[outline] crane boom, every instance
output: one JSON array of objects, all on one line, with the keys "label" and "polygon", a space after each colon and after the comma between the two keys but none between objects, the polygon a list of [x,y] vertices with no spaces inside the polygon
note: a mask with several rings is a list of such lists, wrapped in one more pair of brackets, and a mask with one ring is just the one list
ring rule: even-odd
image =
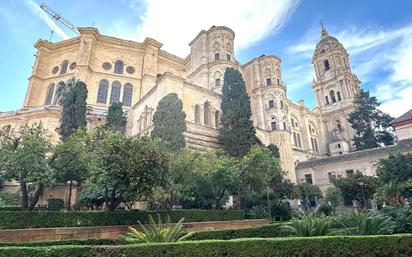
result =
[{"label": "crane boom", "polygon": [[71,23],[70,22],[48,6],[46,4],[42,3],[40,6],[41,10],[42,9],[53,18],[57,21],[58,21],[71,30],[77,34],[80,34],[77,28]]}]

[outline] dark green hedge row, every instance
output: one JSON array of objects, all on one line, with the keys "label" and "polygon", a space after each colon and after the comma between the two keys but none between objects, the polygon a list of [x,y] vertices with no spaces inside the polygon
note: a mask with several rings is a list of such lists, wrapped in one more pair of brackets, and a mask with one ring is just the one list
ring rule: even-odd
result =
[{"label": "dark green hedge row", "polygon": [[280,227],[286,223],[278,223],[280,224],[275,224],[258,227],[254,228],[234,229],[228,230],[224,230],[206,231],[196,232],[187,238],[187,240],[207,240],[209,239],[226,240],[242,238],[269,238],[282,237],[289,236],[289,233]]},{"label": "dark green hedge row", "polygon": [[243,239],[224,241],[211,240],[203,241],[191,241],[175,243],[155,244],[142,244],[123,246],[66,246],[44,247],[6,247],[0,248],[0,257],[19,257],[23,256],[38,257],[116,257],[120,256],[137,257],[146,257],[150,256],[163,257],[218,257],[222,256],[231,257],[281,257],[285,256],[304,257],[341,257],[345,256],[380,257],[407,257],[412,256],[412,235],[404,235],[333,237],[296,238],[254,239]]},{"label": "dark green hedge row", "polygon": [[124,240],[118,239],[113,239],[93,238],[89,238],[85,239],[71,239],[67,240],[51,241],[34,241],[30,242],[8,243],[0,243],[0,249],[1,247],[12,246],[29,247],[48,246],[69,245],[121,245],[126,244],[128,243]]},{"label": "dark green hedge row", "polygon": [[159,211],[155,212],[147,211],[126,211],[106,212],[102,211],[92,212],[0,212],[0,229],[12,229],[35,228],[60,227],[96,226],[125,225],[137,224],[138,219],[143,223],[147,223],[149,213],[156,218],[158,213],[164,220],[168,215],[174,223],[184,217],[186,222],[213,221],[239,220],[244,218],[244,212],[237,210],[171,210],[169,211]]}]

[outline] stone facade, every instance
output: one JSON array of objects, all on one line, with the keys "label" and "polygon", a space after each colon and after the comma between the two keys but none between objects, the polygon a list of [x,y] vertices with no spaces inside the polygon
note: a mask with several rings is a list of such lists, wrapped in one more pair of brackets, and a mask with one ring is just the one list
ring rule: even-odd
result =
[{"label": "stone facade", "polygon": [[311,110],[306,107],[303,100],[294,104],[287,96],[287,87],[283,81],[280,58],[274,55],[262,55],[242,65],[234,58],[235,33],[229,28],[222,26],[214,26],[207,30],[202,30],[189,44],[192,52],[184,59],[162,50],[162,44],[148,37],[141,43],[101,35],[96,28],[79,28],[80,36],[56,43],[40,40],[35,44],[37,52],[32,74],[29,79],[29,83],[23,109],[14,112],[0,113],[0,127],[12,131],[27,123],[41,122],[48,130],[47,135],[54,143],[58,142],[58,136],[55,130],[59,123],[60,110],[55,92],[60,81],[65,81],[73,77],[83,81],[88,85],[89,126],[103,122],[110,102],[122,101],[128,117],[127,134],[131,136],[149,134],[152,128],[152,118],[157,105],[161,98],[172,92],[177,94],[183,100],[183,108],[186,114],[187,130],[185,134],[188,147],[192,149],[201,150],[220,147],[217,139],[221,113],[220,105],[224,71],[226,67],[234,67],[242,72],[251,101],[252,117],[258,139],[263,145],[275,144],[279,147],[282,164],[288,178],[294,182],[299,181],[301,177],[296,178],[296,164],[306,160],[319,158],[329,155],[340,155],[353,150],[351,142],[353,132],[348,123],[346,117],[353,109],[353,98],[361,83],[351,71],[347,52],[337,39],[328,35],[325,29],[321,29],[321,38],[315,49],[312,61],[314,69],[314,78],[312,87],[317,99],[317,107]]},{"label": "stone facade", "polygon": [[398,139],[399,140],[403,140],[412,138],[412,109],[409,111],[397,118],[392,121],[392,125],[395,129]]}]

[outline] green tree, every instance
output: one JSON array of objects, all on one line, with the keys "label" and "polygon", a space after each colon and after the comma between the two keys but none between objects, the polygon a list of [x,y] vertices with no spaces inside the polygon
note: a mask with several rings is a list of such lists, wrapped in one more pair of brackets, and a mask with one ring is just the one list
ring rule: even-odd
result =
[{"label": "green tree", "polygon": [[170,93],[161,99],[157,107],[153,117],[153,122],[154,126],[150,136],[154,137],[158,137],[165,141],[169,143],[171,149],[176,150],[183,148],[186,146],[184,135],[186,128],[186,124],[185,120],[186,116],[185,112],[183,110],[183,103],[176,93]]},{"label": "green tree", "polygon": [[297,185],[296,189],[302,204],[303,208],[307,210],[311,208],[311,201],[316,200],[314,199],[318,198],[322,197],[322,193],[320,189],[317,185],[310,184],[310,183],[305,182]]},{"label": "green tree", "polygon": [[391,182],[400,183],[412,179],[412,156],[411,152],[406,154],[394,154],[390,155],[385,159],[381,159],[378,164],[377,173],[378,177],[385,183]]},{"label": "green tree", "polygon": [[88,93],[87,86],[84,82],[83,82],[74,78],[68,80],[67,84],[63,83],[59,84],[57,91],[57,94],[59,98],[59,103],[62,107],[62,112],[60,120],[60,127],[56,130],[60,135],[61,139],[64,140],[67,138],[79,128],[85,128],[87,124],[86,114],[87,106],[86,102]]},{"label": "green tree", "polygon": [[[25,126],[17,133],[11,136],[2,136],[0,147],[0,169],[3,173],[6,180],[15,180],[19,182],[21,191],[21,202],[23,209],[29,211],[33,210],[39,199],[45,187],[53,182],[54,175],[53,170],[50,166],[47,156],[52,149],[51,145],[45,137],[43,128],[41,124],[35,124],[31,126]],[[31,191],[34,194],[31,196]]]},{"label": "green tree", "polygon": [[154,140],[146,137],[140,138],[127,138],[118,132],[108,131],[102,134],[96,133],[95,138],[95,142],[90,142],[94,147],[93,159],[96,160],[90,182],[98,185],[104,189],[105,201],[107,207],[109,211],[114,211],[119,204],[123,202],[132,202],[146,197],[152,193],[153,189],[164,184],[165,178],[168,168],[169,154],[164,144],[159,140]]},{"label": "green tree", "polygon": [[224,202],[228,199],[229,195],[237,191],[240,178],[239,168],[239,164],[237,159],[223,154],[222,152],[216,151],[214,152],[209,152],[204,155],[202,161],[198,166],[194,176],[195,182],[194,195],[202,202],[202,206],[211,206],[216,209],[221,209]]},{"label": "green tree", "polygon": [[114,131],[118,131],[122,133],[124,133],[126,129],[126,126],[127,120],[122,107],[122,103],[118,102],[113,102],[109,107],[107,116],[106,121],[106,127]]},{"label": "green tree", "polygon": [[376,191],[379,186],[379,182],[378,178],[371,176],[366,176],[359,172],[356,172],[353,176],[342,178],[337,179],[335,183],[336,187],[340,189],[345,205],[351,205],[353,200],[357,201],[365,208],[367,207],[367,203],[369,199],[371,199],[373,195]]},{"label": "green tree", "polygon": [[280,158],[280,155],[278,146],[274,144],[269,144],[267,147],[276,158]]},{"label": "green tree", "polygon": [[353,140],[357,150],[363,150],[378,147],[381,145],[392,145],[394,142],[394,137],[393,130],[391,126],[391,122],[393,119],[389,114],[385,113],[378,109],[380,104],[375,97],[371,97],[368,91],[364,91],[361,89],[357,94],[354,101],[355,109],[349,116],[348,120],[355,131],[355,134]]},{"label": "green tree", "polygon": [[252,145],[256,143],[255,130],[251,118],[251,111],[250,100],[245,87],[245,83],[240,72],[237,70],[230,67],[226,69],[224,77],[224,84],[222,90],[222,99],[221,103],[222,117],[221,119],[222,125],[219,132],[219,141],[226,153],[232,156],[241,157],[246,155],[249,151]]},{"label": "green tree", "polygon": [[330,204],[334,207],[341,205],[342,199],[342,195],[339,188],[333,187],[329,187],[326,191],[325,201],[329,204]]},{"label": "green tree", "polygon": [[83,130],[78,130],[56,146],[54,153],[55,153],[53,163],[52,161],[52,166],[55,170],[56,175],[56,179],[58,182],[67,183],[69,184],[69,190],[67,206],[68,211],[72,210],[71,209],[72,189],[75,182],[80,186],[82,182],[86,180],[88,176],[90,170],[89,165],[93,162],[90,162],[91,156],[88,147],[86,144],[87,131]]}]

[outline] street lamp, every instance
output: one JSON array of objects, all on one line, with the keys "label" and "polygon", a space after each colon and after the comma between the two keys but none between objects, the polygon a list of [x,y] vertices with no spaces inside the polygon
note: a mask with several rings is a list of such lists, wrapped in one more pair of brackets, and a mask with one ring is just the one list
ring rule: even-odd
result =
[{"label": "street lamp", "polygon": [[361,187],[363,198],[363,208],[366,209],[367,207],[367,203],[365,194],[364,185],[364,181],[363,177],[359,177],[357,181],[359,183],[357,184],[361,186]]}]

